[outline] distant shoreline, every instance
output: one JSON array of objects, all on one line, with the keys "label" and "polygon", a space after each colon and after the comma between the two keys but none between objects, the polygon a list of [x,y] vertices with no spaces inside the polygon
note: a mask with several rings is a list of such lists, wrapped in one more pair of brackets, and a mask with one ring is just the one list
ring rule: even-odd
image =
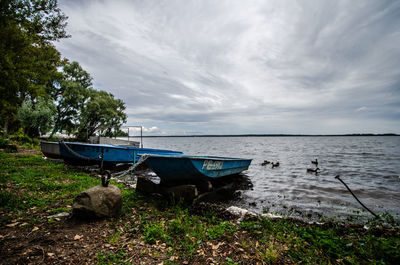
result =
[{"label": "distant shoreline", "polygon": [[[143,136],[143,138],[152,138],[173,137],[356,137],[363,136],[367,137],[376,136],[400,136],[400,134],[388,133],[386,134],[337,134],[327,135],[297,134],[249,134],[227,135],[166,135]],[[140,136],[129,136],[129,138],[140,138]]]}]

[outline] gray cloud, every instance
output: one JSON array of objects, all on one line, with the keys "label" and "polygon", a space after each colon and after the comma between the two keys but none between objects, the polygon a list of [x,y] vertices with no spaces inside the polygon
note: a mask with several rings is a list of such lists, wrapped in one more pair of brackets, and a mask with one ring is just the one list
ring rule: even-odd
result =
[{"label": "gray cloud", "polygon": [[109,91],[126,102],[129,124],[140,124],[152,129],[147,132],[163,134],[191,132],[208,133],[352,133],[366,132],[379,133],[393,132],[400,133],[400,2],[394,1],[244,1],[61,1],[60,6],[69,17],[68,31],[73,37],[55,44],[65,57],[79,62],[94,77],[95,87]]}]

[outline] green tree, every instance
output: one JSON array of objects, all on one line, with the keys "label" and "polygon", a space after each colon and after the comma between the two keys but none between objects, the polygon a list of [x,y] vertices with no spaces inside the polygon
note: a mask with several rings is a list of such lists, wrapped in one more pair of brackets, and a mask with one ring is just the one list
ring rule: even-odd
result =
[{"label": "green tree", "polygon": [[52,100],[48,99],[41,98],[39,97],[35,103],[31,99],[27,99],[23,102],[21,107],[18,112],[18,118],[24,130],[24,133],[30,137],[37,137],[45,134],[50,130],[53,125],[56,112],[56,108]]},{"label": "green tree", "polygon": [[17,112],[23,101],[27,98],[35,99],[40,96],[45,96],[47,87],[52,86],[54,77],[61,62],[59,53],[51,42],[63,38],[68,37],[65,31],[67,17],[61,11],[57,6],[57,0],[1,0],[0,5],[0,113],[0,123],[7,134],[10,125],[14,124],[17,120]]},{"label": "green tree", "polygon": [[64,63],[63,69],[60,76],[56,80],[54,86],[50,88],[48,92],[56,102],[57,106],[57,116],[52,133],[59,132],[64,130],[68,133],[75,133],[78,129],[79,122],[79,117],[84,108],[89,96],[89,90],[92,86],[92,77],[76,62],[68,62],[67,59]]},{"label": "green tree", "polygon": [[58,132],[65,131],[70,134],[75,134],[79,140],[83,140],[97,132],[105,136],[113,136],[120,131],[120,126],[126,121],[125,106],[122,100],[114,98],[113,94],[103,91],[99,91],[92,88],[92,77],[76,62],[70,62],[65,59],[61,74],[52,87],[50,87],[48,92],[55,101],[57,106],[57,116],[53,130],[53,133]]},{"label": "green tree", "polygon": [[97,130],[101,135],[112,136],[119,131],[122,124],[126,122],[127,117],[124,112],[125,108],[125,105],[123,101],[119,99],[115,99],[113,95],[104,91],[100,91],[92,89],[89,89],[89,98],[80,115],[77,136],[77,138],[82,140],[93,135]]}]

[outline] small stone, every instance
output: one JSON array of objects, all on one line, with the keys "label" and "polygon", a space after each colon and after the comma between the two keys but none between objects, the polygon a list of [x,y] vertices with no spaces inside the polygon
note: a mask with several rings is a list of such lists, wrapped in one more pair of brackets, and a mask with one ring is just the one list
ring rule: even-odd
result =
[{"label": "small stone", "polygon": [[47,216],[48,219],[52,218],[65,217],[69,216],[71,214],[67,212],[61,212],[63,213],[54,214],[56,215]]}]

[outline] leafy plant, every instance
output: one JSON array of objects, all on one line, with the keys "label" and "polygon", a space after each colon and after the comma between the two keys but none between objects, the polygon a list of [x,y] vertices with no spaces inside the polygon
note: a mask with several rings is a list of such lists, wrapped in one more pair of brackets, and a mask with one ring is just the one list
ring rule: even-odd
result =
[{"label": "leafy plant", "polygon": [[124,261],[127,255],[123,250],[118,251],[117,253],[111,252],[108,253],[103,251],[98,252],[96,257],[97,259],[97,263],[102,265],[115,264],[128,264],[125,262]]},{"label": "leafy plant", "polygon": [[207,237],[212,240],[215,239],[217,239],[225,237],[230,234],[231,234],[236,230],[235,226],[231,224],[227,221],[224,221],[210,227],[209,228],[207,232]]},{"label": "leafy plant", "polygon": [[143,238],[145,241],[146,242],[152,244],[156,243],[157,240],[165,240],[166,237],[165,228],[161,223],[150,223],[150,222],[146,224],[143,229]]}]

